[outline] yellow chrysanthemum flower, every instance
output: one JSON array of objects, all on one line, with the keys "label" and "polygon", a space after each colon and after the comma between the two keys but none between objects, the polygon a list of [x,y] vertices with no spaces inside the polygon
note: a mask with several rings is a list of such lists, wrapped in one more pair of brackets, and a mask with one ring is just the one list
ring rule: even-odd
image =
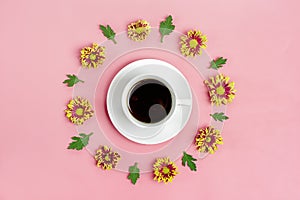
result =
[{"label": "yellow chrysanthemum flower", "polygon": [[81,55],[80,60],[83,68],[97,68],[99,64],[101,64],[104,62],[105,58],[105,47],[103,46],[97,46],[99,45],[95,43],[91,46],[93,47],[84,47],[81,51]]},{"label": "yellow chrysanthemum flower", "polygon": [[94,157],[97,162],[97,167],[100,167],[105,170],[110,170],[116,167],[117,164],[121,158],[119,154],[117,152],[113,152],[110,147],[105,146],[101,146],[97,151],[95,157]]},{"label": "yellow chrysanthemum flower", "polygon": [[197,30],[191,30],[189,31],[188,31],[187,35],[181,36],[181,43],[180,41],[181,47],[181,52],[184,56],[188,56],[193,57],[196,55],[201,55],[202,51],[201,49],[205,49],[206,47],[207,37]]},{"label": "yellow chrysanthemum flower", "polygon": [[218,149],[216,145],[223,144],[223,140],[220,134],[219,130],[214,129],[214,128],[210,126],[205,128],[199,130],[199,131],[195,138],[195,144],[197,148],[198,151],[204,153],[208,153],[208,152],[212,154]]},{"label": "yellow chrysanthemum flower", "polygon": [[137,21],[132,23],[128,25],[128,37],[134,41],[141,41],[146,39],[149,34],[151,29],[150,25],[147,21],[143,20],[139,20]]},{"label": "yellow chrysanthemum flower", "polygon": [[204,82],[208,88],[210,97],[210,99],[213,104],[218,106],[222,104],[227,105],[225,104],[231,103],[235,96],[236,91],[234,87],[235,83],[233,82],[229,82],[230,78],[221,74],[214,77],[212,77],[208,80],[205,80]]},{"label": "yellow chrysanthemum flower", "polygon": [[170,159],[166,157],[164,158],[158,158],[154,164],[153,167],[154,180],[158,181],[159,182],[163,181],[165,183],[172,182],[173,178],[178,174],[177,167],[174,162],[170,161]]},{"label": "yellow chrysanthemum flower", "polygon": [[94,112],[92,109],[92,107],[88,100],[80,97],[77,97],[71,100],[70,101],[67,106],[67,109],[65,110],[66,116],[71,122],[77,125],[79,125],[83,124],[83,122],[87,120],[91,117],[93,116]]}]

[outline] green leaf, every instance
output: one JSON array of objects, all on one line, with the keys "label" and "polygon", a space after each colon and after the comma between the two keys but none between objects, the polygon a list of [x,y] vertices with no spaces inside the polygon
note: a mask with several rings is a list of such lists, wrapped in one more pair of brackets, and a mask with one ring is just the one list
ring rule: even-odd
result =
[{"label": "green leaf", "polygon": [[210,114],[211,118],[212,116],[214,120],[217,121],[223,122],[225,120],[229,119],[229,117],[225,116],[223,112],[219,113]]},{"label": "green leaf", "polygon": [[139,164],[135,163],[134,165],[129,167],[129,173],[127,177],[130,181],[131,179],[131,183],[135,185],[137,181],[138,178],[139,180],[140,176],[140,171],[138,167],[136,166]]},{"label": "green leaf", "polygon": [[80,80],[77,76],[73,74],[73,75],[68,74],[67,77],[69,78],[65,80],[64,81],[63,83],[67,84],[68,87],[72,87],[73,86],[79,82],[85,83],[83,82],[85,81]]},{"label": "green leaf", "polygon": [[223,67],[224,63],[225,65],[227,61],[227,59],[222,58],[224,57],[220,57],[216,59],[215,59],[212,61],[211,62],[210,68],[217,70],[218,69],[222,67]]},{"label": "green leaf", "polygon": [[75,136],[74,135],[71,139],[74,141],[69,144],[68,149],[82,150],[83,148],[83,147],[87,146],[90,136],[94,133],[87,134],[89,135],[82,133],[79,134],[80,137]]},{"label": "green leaf", "polygon": [[165,35],[169,35],[175,28],[175,25],[174,27],[172,20],[173,22],[173,19],[171,15],[170,15],[164,20],[166,21],[162,21],[160,24],[160,28],[159,29],[162,36],[161,37],[161,42],[163,42],[163,39]]},{"label": "green leaf", "polygon": [[191,171],[197,171],[197,169],[196,165],[194,161],[196,161],[198,160],[194,158],[190,155],[185,152],[183,152],[182,163],[183,166],[187,166],[185,165],[187,164]]},{"label": "green leaf", "polygon": [[115,36],[116,34],[115,33],[109,25],[106,26],[106,27],[102,25],[100,25],[100,30],[101,30],[103,35],[108,39],[113,41],[115,45],[116,43],[117,45],[116,39],[115,41]]}]

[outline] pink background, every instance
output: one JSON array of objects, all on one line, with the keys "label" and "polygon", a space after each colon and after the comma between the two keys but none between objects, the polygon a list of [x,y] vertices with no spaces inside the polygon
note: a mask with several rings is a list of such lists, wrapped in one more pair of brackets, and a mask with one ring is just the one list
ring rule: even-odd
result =
[{"label": "pink background", "polygon": [[[299,122],[299,96],[297,85],[299,81],[299,71],[298,50],[300,30],[299,23],[299,3],[295,1],[273,0],[181,1],[163,0],[148,0],[104,1],[94,0],[74,1],[70,0],[62,1],[57,0],[45,1],[30,0],[24,1],[0,0],[0,45],[1,52],[0,67],[1,101],[0,118],[1,134],[0,157],[0,200],[35,199],[100,199],[104,198],[113,199],[123,198],[128,199],[226,199],[230,200],[249,199],[300,199]],[[126,174],[116,171],[105,172],[95,167],[93,158],[85,151],[78,152],[65,150],[75,132],[75,127],[65,119],[62,112],[73,91],[61,84],[67,73],[77,73],[79,69],[77,56],[80,48],[92,42],[100,42],[106,40],[98,31],[98,23],[111,24],[117,32],[124,31],[128,23],[139,18],[145,18],[155,27],[167,14],[173,14],[177,30],[184,32],[192,28],[200,28],[208,37],[208,51],[213,57],[222,56],[229,58],[229,62],[222,71],[237,82],[238,95],[233,104],[228,106],[228,114],[231,118],[226,123],[223,131],[225,143],[216,154],[198,162],[198,173],[191,172],[177,163],[181,172],[171,184],[166,185],[153,182],[150,174],[144,174],[134,187],[126,179]]]}]

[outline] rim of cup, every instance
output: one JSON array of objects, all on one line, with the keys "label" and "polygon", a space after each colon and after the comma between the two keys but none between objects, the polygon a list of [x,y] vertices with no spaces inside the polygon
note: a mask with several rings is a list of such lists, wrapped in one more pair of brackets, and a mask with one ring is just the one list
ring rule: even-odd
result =
[{"label": "rim of cup", "polygon": [[[167,122],[174,113],[174,112],[176,105],[176,96],[174,92],[174,90],[168,82],[161,77],[151,74],[144,74],[137,76],[128,82],[125,87],[122,94],[121,101],[123,111],[125,115],[131,122],[140,127],[146,128],[149,127],[156,127],[161,125]],[[131,93],[134,88],[134,86],[143,80],[147,80],[148,79],[152,79],[157,81],[163,84],[163,86],[167,87],[171,95],[171,99],[172,103],[171,105],[171,109],[168,114],[164,118],[157,122],[153,123],[148,123],[140,121],[133,116],[130,112],[129,110],[130,106],[129,105],[129,101]]]}]

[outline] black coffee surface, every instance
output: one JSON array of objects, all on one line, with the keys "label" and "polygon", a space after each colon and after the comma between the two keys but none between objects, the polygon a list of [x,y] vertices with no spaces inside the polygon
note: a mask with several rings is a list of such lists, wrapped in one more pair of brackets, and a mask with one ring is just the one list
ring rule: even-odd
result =
[{"label": "black coffee surface", "polygon": [[172,99],[171,94],[168,88],[164,84],[159,81],[152,79],[146,79],[141,81],[134,85],[131,91],[129,98],[129,110],[132,115],[138,120],[145,123],[154,123],[158,122],[162,120],[167,116],[171,109],[172,103]]}]

